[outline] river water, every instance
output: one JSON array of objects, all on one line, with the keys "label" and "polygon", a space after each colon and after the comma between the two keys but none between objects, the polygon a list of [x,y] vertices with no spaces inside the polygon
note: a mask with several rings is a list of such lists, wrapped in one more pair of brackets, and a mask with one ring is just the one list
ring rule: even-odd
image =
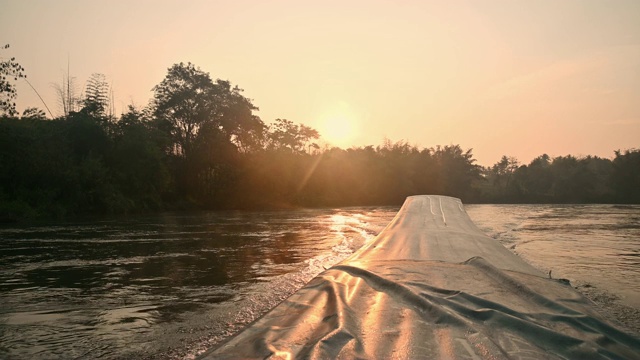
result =
[{"label": "river water", "polygon": [[[230,336],[290,295],[320,272],[346,257],[380,232],[395,215],[399,207],[351,207],[353,208],[262,212],[229,212],[164,214],[75,223],[0,228],[0,359],[94,359],[191,358]],[[466,210],[480,229],[553,278],[567,278],[579,290],[594,300],[609,317],[619,319],[631,332],[640,333],[640,206],[592,205],[467,205]]]}]

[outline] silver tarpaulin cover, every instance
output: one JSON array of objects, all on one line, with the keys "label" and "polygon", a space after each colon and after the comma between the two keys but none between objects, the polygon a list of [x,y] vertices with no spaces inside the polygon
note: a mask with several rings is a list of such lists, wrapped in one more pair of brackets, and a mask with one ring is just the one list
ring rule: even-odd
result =
[{"label": "silver tarpaulin cover", "polygon": [[408,198],[392,222],[373,240],[344,261],[322,273],[293,295],[226,343],[203,355],[204,359],[266,358],[275,359],[353,359],[545,359],[549,358],[582,359],[640,359],[640,339],[622,331],[602,317],[591,302],[565,283],[550,279],[502,246],[499,242],[484,235],[472,222],[458,199],[440,196],[416,196]]}]

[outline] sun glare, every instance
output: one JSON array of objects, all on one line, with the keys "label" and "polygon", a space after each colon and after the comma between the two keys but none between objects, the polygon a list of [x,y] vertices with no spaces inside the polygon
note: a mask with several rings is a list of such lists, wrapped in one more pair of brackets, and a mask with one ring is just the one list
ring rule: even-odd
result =
[{"label": "sun glare", "polygon": [[321,134],[328,141],[335,145],[343,145],[351,139],[353,135],[353,125],[351,121],[345,117],[332,117],[324,120],[323,125],[323,130]]},{"label": "sun glare", "polygon": [[350,143],[353,141],[357,131],[356,126],[356,118],[348,111],[342,111],[330,114],[322,117],[318,129],[323,139],[332,145],[347,148],[353,145]]}]

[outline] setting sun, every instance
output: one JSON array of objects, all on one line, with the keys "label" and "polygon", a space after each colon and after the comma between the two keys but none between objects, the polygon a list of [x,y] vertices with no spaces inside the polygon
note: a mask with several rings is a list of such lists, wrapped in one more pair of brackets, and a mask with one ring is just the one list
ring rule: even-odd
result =
[{"label": "setting sun", "polygon": [[332,116],[334,117],[329,117],[323,120],[320,131],[321,135],[325,140],[333,145],[340,146],[347,146],[349,142],[353,137],[355,132],[353,121],[345,116]]},{"label": "setting sun", "polygon": [[353,145],[352,143],[357,134],[357,117],[346,104],[343,103],[338,106],[338,109],[320,116],[318,125],[318,129],[322,138],[331,145],[341,147],[347,148]]}]

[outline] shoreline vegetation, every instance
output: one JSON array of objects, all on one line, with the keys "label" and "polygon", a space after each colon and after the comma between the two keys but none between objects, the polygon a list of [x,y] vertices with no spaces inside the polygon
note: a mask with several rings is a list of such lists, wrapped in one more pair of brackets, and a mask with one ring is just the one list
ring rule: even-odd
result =
[{"label": "shoreline vegetation", "polygon": [[0,125],[0,222],[66,218],[88,215],[111,215],[174,210],[210,210],[233,209],[245,210],[368,205],[400,205],[407,196],[423,194],[446,195],[461,198],[464,203],[597,203],[640,204],[640,148],[614,152],[614,158],[563,156],[552,158],[544,154],[525,165],[506,155],[490,168],[477,165],[471,150],[454,144],[424,148],[387,140],[381,145],[343,149],[318,146],[319,132],[309,127],[283,118],[267,125],[254,113],[257,109],[238,87],[225,80],[215,80],[191,63],[170,66],[164,80],[153,89],[154,95],[147,107],[139,109],[132,106],[118,118],[110,105],[112,95],[104,75],[94,74],[87,83],[82,97],[76,96],[70,81],[57,88],[63,116],[48,120],[43,110],[28,107],[20,117],[9,102],[3,102]]}]

